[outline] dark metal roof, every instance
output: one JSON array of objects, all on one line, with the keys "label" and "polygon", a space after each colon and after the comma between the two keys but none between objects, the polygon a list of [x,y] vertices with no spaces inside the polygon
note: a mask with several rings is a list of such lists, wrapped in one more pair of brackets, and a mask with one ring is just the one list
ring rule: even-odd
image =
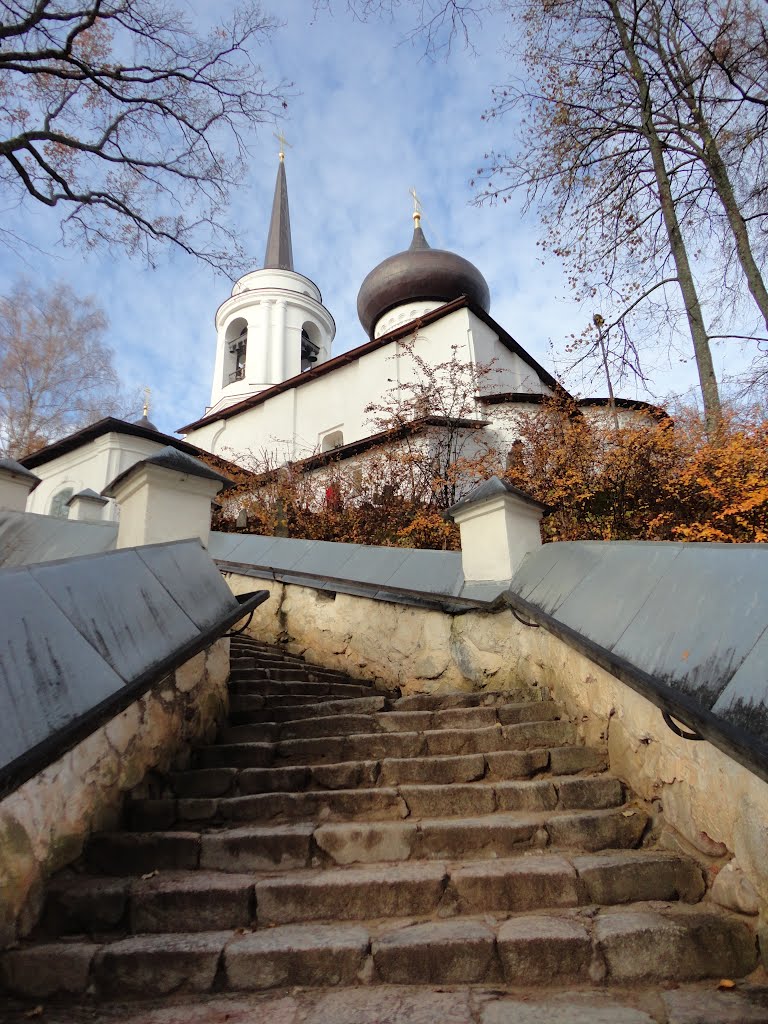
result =
[{"label": "dark metal roof", "polygon": [[[22,461],[23,468],[32,469],[45,464],[82,446],[110,432],[147,439],[157,443],[162,443],[194,457],[210,454],[196,446],[178,438],[162,433],[152,426],[147,427],[139,423],[132,423],[113,417],[106,417],[36,451],[25,457]],[[216,460],[228,465],[236,466],[217,455]]]},{"label": "dark metal roof", "polygon": [[9,458],[0,458],[0,471],[4,470],[14,476],[22,478],[33,485],[30,490],[34,490],[40,482],[40,478],[33,474],[21,463]]},{"label": "dark metal roof", "polygon": [[174,446],[168,446],[156,454],[136,463],[120,474],[101,492],[104,497],[115,497],[115,491],[123,481],[146,466],[154,466],[191,476],[219,481],[224,485],[224,489],[233,486],[233,481],[212,469],[201,461],[185,453],[178,451]]},{"label": "dark metal roof", "polygon": [[376,323],[382,315],[401,304],[419,300],[432,300],[448,302],[465,295],[486,312],[490,306],[490,293],[484,277],[472,263],[454,252],[430,248],[421,228],[416,226],[410,248],[384,260],[367,275],[360,289],[357,302],[358,314],[364,330],[372,337]]},{"label": "dark metal roof", "polygon": [[139,420],[135,421],[135,425],[143,427],[155,431],[159,431],[155,424],[150,421],[145,413]]},{"label": "dark metal roof", "polygon": [[[413,332],[413,322],[401,325],[389,332],[315,366],[312,370],[308,370],[260,392],[179,428],[181,434],[208,424],[231,418],[284,392],[302,386],[387,345]],[[463,294],[455,300],[425,314],[419,318],[419,324],[425,326],[437,321],[461,308],[467,308],[496,333],[502,345],[520,358],[531,367],[543,383],[564,395],[568,394],[552,375],[484,310]]]},{"label": "dark metal roof", "polygon": [[448,509],[447,513],[452,519],[455,512],[464,508],[504,494],[509,494],[541,510],[546,510],[547,506],[534,499],[526,493],[496,475],[478,484],[478,485],[467,495]]},{"label": "dark metal roof", "polygon": [[107,500],[91,488],[86,488],[71,496],[70,498],[66,503],[67,506],[71,506],[77,499],[84,499],[97,502],[102,505],[107,504]]},{"label": "dark metal roof", "polygon": [[284,164],[281,159],[278,170],[263,268],[293,271],[293,260],[288,198],[287,183]]}]

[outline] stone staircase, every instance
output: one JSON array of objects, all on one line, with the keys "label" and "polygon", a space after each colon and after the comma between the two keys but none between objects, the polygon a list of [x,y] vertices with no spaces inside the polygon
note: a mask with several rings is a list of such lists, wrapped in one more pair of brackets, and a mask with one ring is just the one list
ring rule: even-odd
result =
[{"label": "stone staircase", "polygon": [[28,942],[0,956],[0,975],[6,991],[20,998],[95,999],[260,991],[281,987],[485,985],[503,989],[661,985],[707,978],[742,978],[757,966],[756,937],[744,920],[706,903],[703,872],[696,862],[652,846],[647,813],[609,772],[605,752],[576,745],[574,729],[554,702],[530,691],[397,697],[243,637],[232,641],[231,712],[216,744],[197,751],[193,768],[171,774],[125,807],[125,830],[93,836],[80,863],[51,881],[40,926]]}]

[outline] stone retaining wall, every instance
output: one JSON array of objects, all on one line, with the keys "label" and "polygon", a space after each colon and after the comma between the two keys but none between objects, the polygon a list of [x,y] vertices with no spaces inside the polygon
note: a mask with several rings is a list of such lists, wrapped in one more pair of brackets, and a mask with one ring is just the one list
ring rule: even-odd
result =
[{"label": "stone retaining wall", "polygon": [[150,770],[166,771],[174,764],[183,765],[192,746],[212,738],[227,709],[227,681],[229,673],[229,639],[220,639],[157,683],[146,694],[0,802],[0,948],[28,933],[38,919],[46,881],[53,873],[77,859],[91,831],[113,828],[118,823],[124,795],[142,782]]},{"label": "stone retaining wall", "polygon": [[[490,689],[548,688],[554,698],[563,703],[586,744],[608,747],[612,770],[655,809],[663,842],[699,856],[709,867],[712,897],[730,908],[754,916],[768,907],[768,785],[709,743],[685,741],[670,731],[656,706],[544,628],[525,627],[508,609],[495,613],[474,612],[455,615],[274,582],[262,582],[272,595],[255,613],[249,632],[259,639],[284,645],[289,652],[309,655],[313,661],[363,678],[401,687],[403,693]],[[253,589],[253,579],[232,574],[225,577],[235,594]]]}]

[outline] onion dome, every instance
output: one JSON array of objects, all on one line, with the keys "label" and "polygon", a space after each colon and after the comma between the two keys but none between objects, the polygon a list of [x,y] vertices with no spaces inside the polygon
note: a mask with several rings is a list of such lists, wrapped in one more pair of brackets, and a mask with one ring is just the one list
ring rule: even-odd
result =
[{"label": "onion dome", "polygon": [[465,295],[486,312],[490,309],[490,295],[487,283],[481,273],[472,263],[455,253],[430,247],[420,226],[419,216],[416,212],[413,238],[409,248],[384,260],[367,275],[358,294],[357,306],[359,319],[368,336],[373,338],[376,324],[383,315],[396,307],[415,301],[449,302]]}]

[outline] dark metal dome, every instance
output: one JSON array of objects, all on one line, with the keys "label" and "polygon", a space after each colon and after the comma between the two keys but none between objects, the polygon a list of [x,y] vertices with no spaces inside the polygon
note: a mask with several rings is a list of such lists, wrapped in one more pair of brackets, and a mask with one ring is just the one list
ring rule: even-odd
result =
[{"label": "dark metal dome", "polygon": [[490,295],[487,283],[480,272],[471,262],[456,254],[445,250],[433,249],[428,244],[421,228],[417,223],[409,249],[387,258],[367,275],[358,294],[357,306],[359,319],[367,334],[372,338],[376,322],[389,310],[412,301],[429,300],[448,302],[465,295],[487,312],[490,306]]}]

